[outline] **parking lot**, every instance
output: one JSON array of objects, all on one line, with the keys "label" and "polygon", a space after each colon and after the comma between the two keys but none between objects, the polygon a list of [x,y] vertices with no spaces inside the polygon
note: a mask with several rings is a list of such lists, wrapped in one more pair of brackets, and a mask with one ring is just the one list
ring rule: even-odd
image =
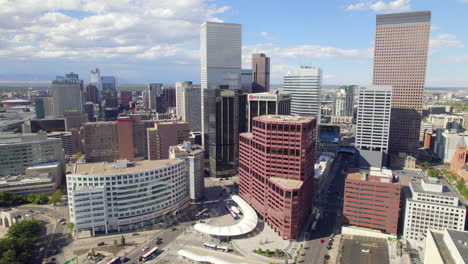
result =
[{"label": "parking lot", "polygon": [[363,263],[388,264],[389,260],[388,248],[387,243],[385,239],[381,239],[369,237],[357,236],[350,237],[344,237],[342,245],[342,254],[340,259],[340,263]]}]

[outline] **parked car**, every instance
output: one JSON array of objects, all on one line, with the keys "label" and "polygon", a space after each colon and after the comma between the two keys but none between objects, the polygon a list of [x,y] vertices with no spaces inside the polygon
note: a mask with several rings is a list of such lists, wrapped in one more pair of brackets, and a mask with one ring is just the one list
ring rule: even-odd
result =
[{"label": "parked car", "polygon": [[361,252],[366,253],[370,253],[370,250],[368,249],[362,249]]},{"label": "parked car", "polygon": [[322,239],[320,239],[320,243],[324,243],[324,240]]},{"label": "parked car", "polygon": [[105,242],[100,242],[96,245],[99,246],[104,246],[105,244]]}]

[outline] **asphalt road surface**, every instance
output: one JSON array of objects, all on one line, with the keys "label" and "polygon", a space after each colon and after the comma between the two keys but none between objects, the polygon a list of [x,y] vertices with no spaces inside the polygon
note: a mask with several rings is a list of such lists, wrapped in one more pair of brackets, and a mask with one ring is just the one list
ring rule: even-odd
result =
[{"label": "asphalt road surface", "polygon": [[[328,245],[330,236],[332,233],[336,233],[341,229],[342,221],[342,200],[344,189],[345,174],[342,173],[342,169],[347,168],[349,160],[340,155],[339,154],[333,163],[330,172],[330,176],[334,175],[334,179],[329,186],[325,196],[315,203],[316,207],[320,208],[321,218],[317,223],[316,230],[314,231],[310,231],[308,237],[309,240],[305,242],[305,246],[300,259],[300,263],[315,264],[324,263],[324,258],[328,253],[327,245]],[[320,243],[320,239],[324,239],[324,243]],[[331,246],[334,247],[333,243]]]}]

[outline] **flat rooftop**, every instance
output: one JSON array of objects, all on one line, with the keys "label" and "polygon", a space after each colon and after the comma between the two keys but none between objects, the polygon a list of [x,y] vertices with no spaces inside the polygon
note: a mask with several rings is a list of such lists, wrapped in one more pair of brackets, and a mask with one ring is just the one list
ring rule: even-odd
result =
[{"label": "flat rooftop", "polygon": [[366,179],[367,178],[365,172],[364,174],[360,172],[353,172],[355,173],[351,173],[347,174],[347,178],[349,179],[356,180],[360,180],[365,181]]},{"label": "flat rooftop", "polygon": [[466,231],[461,231],[450,229],[446,229],[447,233],[449,234],[453,241],[458,251],[463,258],[464,262],[468,264],[468,232]]},{"label": "flat rooftop", "polygon": [[118,168],[113,167],[118,163],[112,162],[107,162],[85,163],[76,163],[73,175],[74,174],[101,175],[111,175],[118,174],[131,173],[150,170],[164,167],[176,164],[183,161],[179,159],[167,159],[163,160],[147,160],[134,162],[134,167]]},{"label": "flat rooftop", "polygon": [[301,187],[303,183],[302,181],[298,180],[291,179],[287,179],[276,177],[270,177],[270,180],[275,183],[287,189],[297,189]]},{"label": "flat rooftop", "polygon": [[282,115],[261,115],[263,116],[256,117],[253,119],[268,121],[272,121],[290,123],[288,122],[299,123],[307,123],[311,121],[312,120],[316,119],[316,117],[302,116]]},{"label": "flat rooftop", "polygon": [[436,183],[432,183],[430,184],[438,185],[442,185],[442,192],[429,191],[424,189],[422,185],[422,180],[413,178],[412,180],[411,178],[410,184],[415,192],[420,193],[432,194],[437,195],[452,197],[457,197],[457,195],[453,193],[452,189],[447,185],[440,182]]}]

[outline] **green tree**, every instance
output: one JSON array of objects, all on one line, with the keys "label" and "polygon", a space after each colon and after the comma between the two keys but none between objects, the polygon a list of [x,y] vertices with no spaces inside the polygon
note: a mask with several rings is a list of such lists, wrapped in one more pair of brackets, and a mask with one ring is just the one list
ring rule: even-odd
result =
[{"label": "green tree", "polygon": [[61,202],[62,196],[63,191],[61,189],[57,189],[53,194],[50,199],[49,202],[49,204],[54,204],[54,205]]},{"label": "green tree", "polygon": [[30,203],[35,203],[37,200],[37,194],[33,193],[29,193],[31,194],[28,194],[27,199]]},{"label": "green tree", "polygon": [[66,225],[66,226],[69,230],[70,234],[72,234],[75,226],[76,225],[72,222],[68,222]]},{"label": "green tree", "polygon": [[31,203],[39,205],[47,204],[47,203],[49,200],[47,194],[43,193],[38,194],[34,193],[32,193],[27,196],[27,200]]},{"label": "green tree", "polygon": [[427,161],[421,164],[421,165],[425,170],[431,167],[432,166],[431,163],[430,163]]},{"label": "green tree", "polygon": [[41,205],[47,204],[49,200],[48,195],[44,193],[39,193],[37,199],[36,204]]},{"label": "green tree", "polygon": [[0,207],[5,207],[10,206],[23,204],[27,202],[25,198],[22,196],[13,194],[9,192],[5,191],[0,191]]},{"label": "green tree", "polygon": [[279,249],[275,249],[274,253],[277,255],[279,255],[281,251]]},{"label": "green tree", "polygon": [[126,240],[125,240],[124,236],[121,236],[121,245],[125,245],[126,244]]},{"label": "green tree", "polygon": [[439,176],[439,171],[435,169],[431,169],[427,170],[427,175],[431,177],[435,177]]},{"label": "green tree", "polygon": [[268,249],[266,249],[265,252],[267,255],[270,255],[271,251]]},{"label": "green tree", "polygon": [[38,238],[41,232],[42,228],[41,224],[36,220],[34,219],[32,220],[27,220],[21,221],[12,225],[8,230],[7,235],[7,237],[12,238],[28,238],[33,239]]},{"label": "green tree", "polygon": [[117,240],[113,240],[113,244],[115,245],[119,245],[118,244]]}]

